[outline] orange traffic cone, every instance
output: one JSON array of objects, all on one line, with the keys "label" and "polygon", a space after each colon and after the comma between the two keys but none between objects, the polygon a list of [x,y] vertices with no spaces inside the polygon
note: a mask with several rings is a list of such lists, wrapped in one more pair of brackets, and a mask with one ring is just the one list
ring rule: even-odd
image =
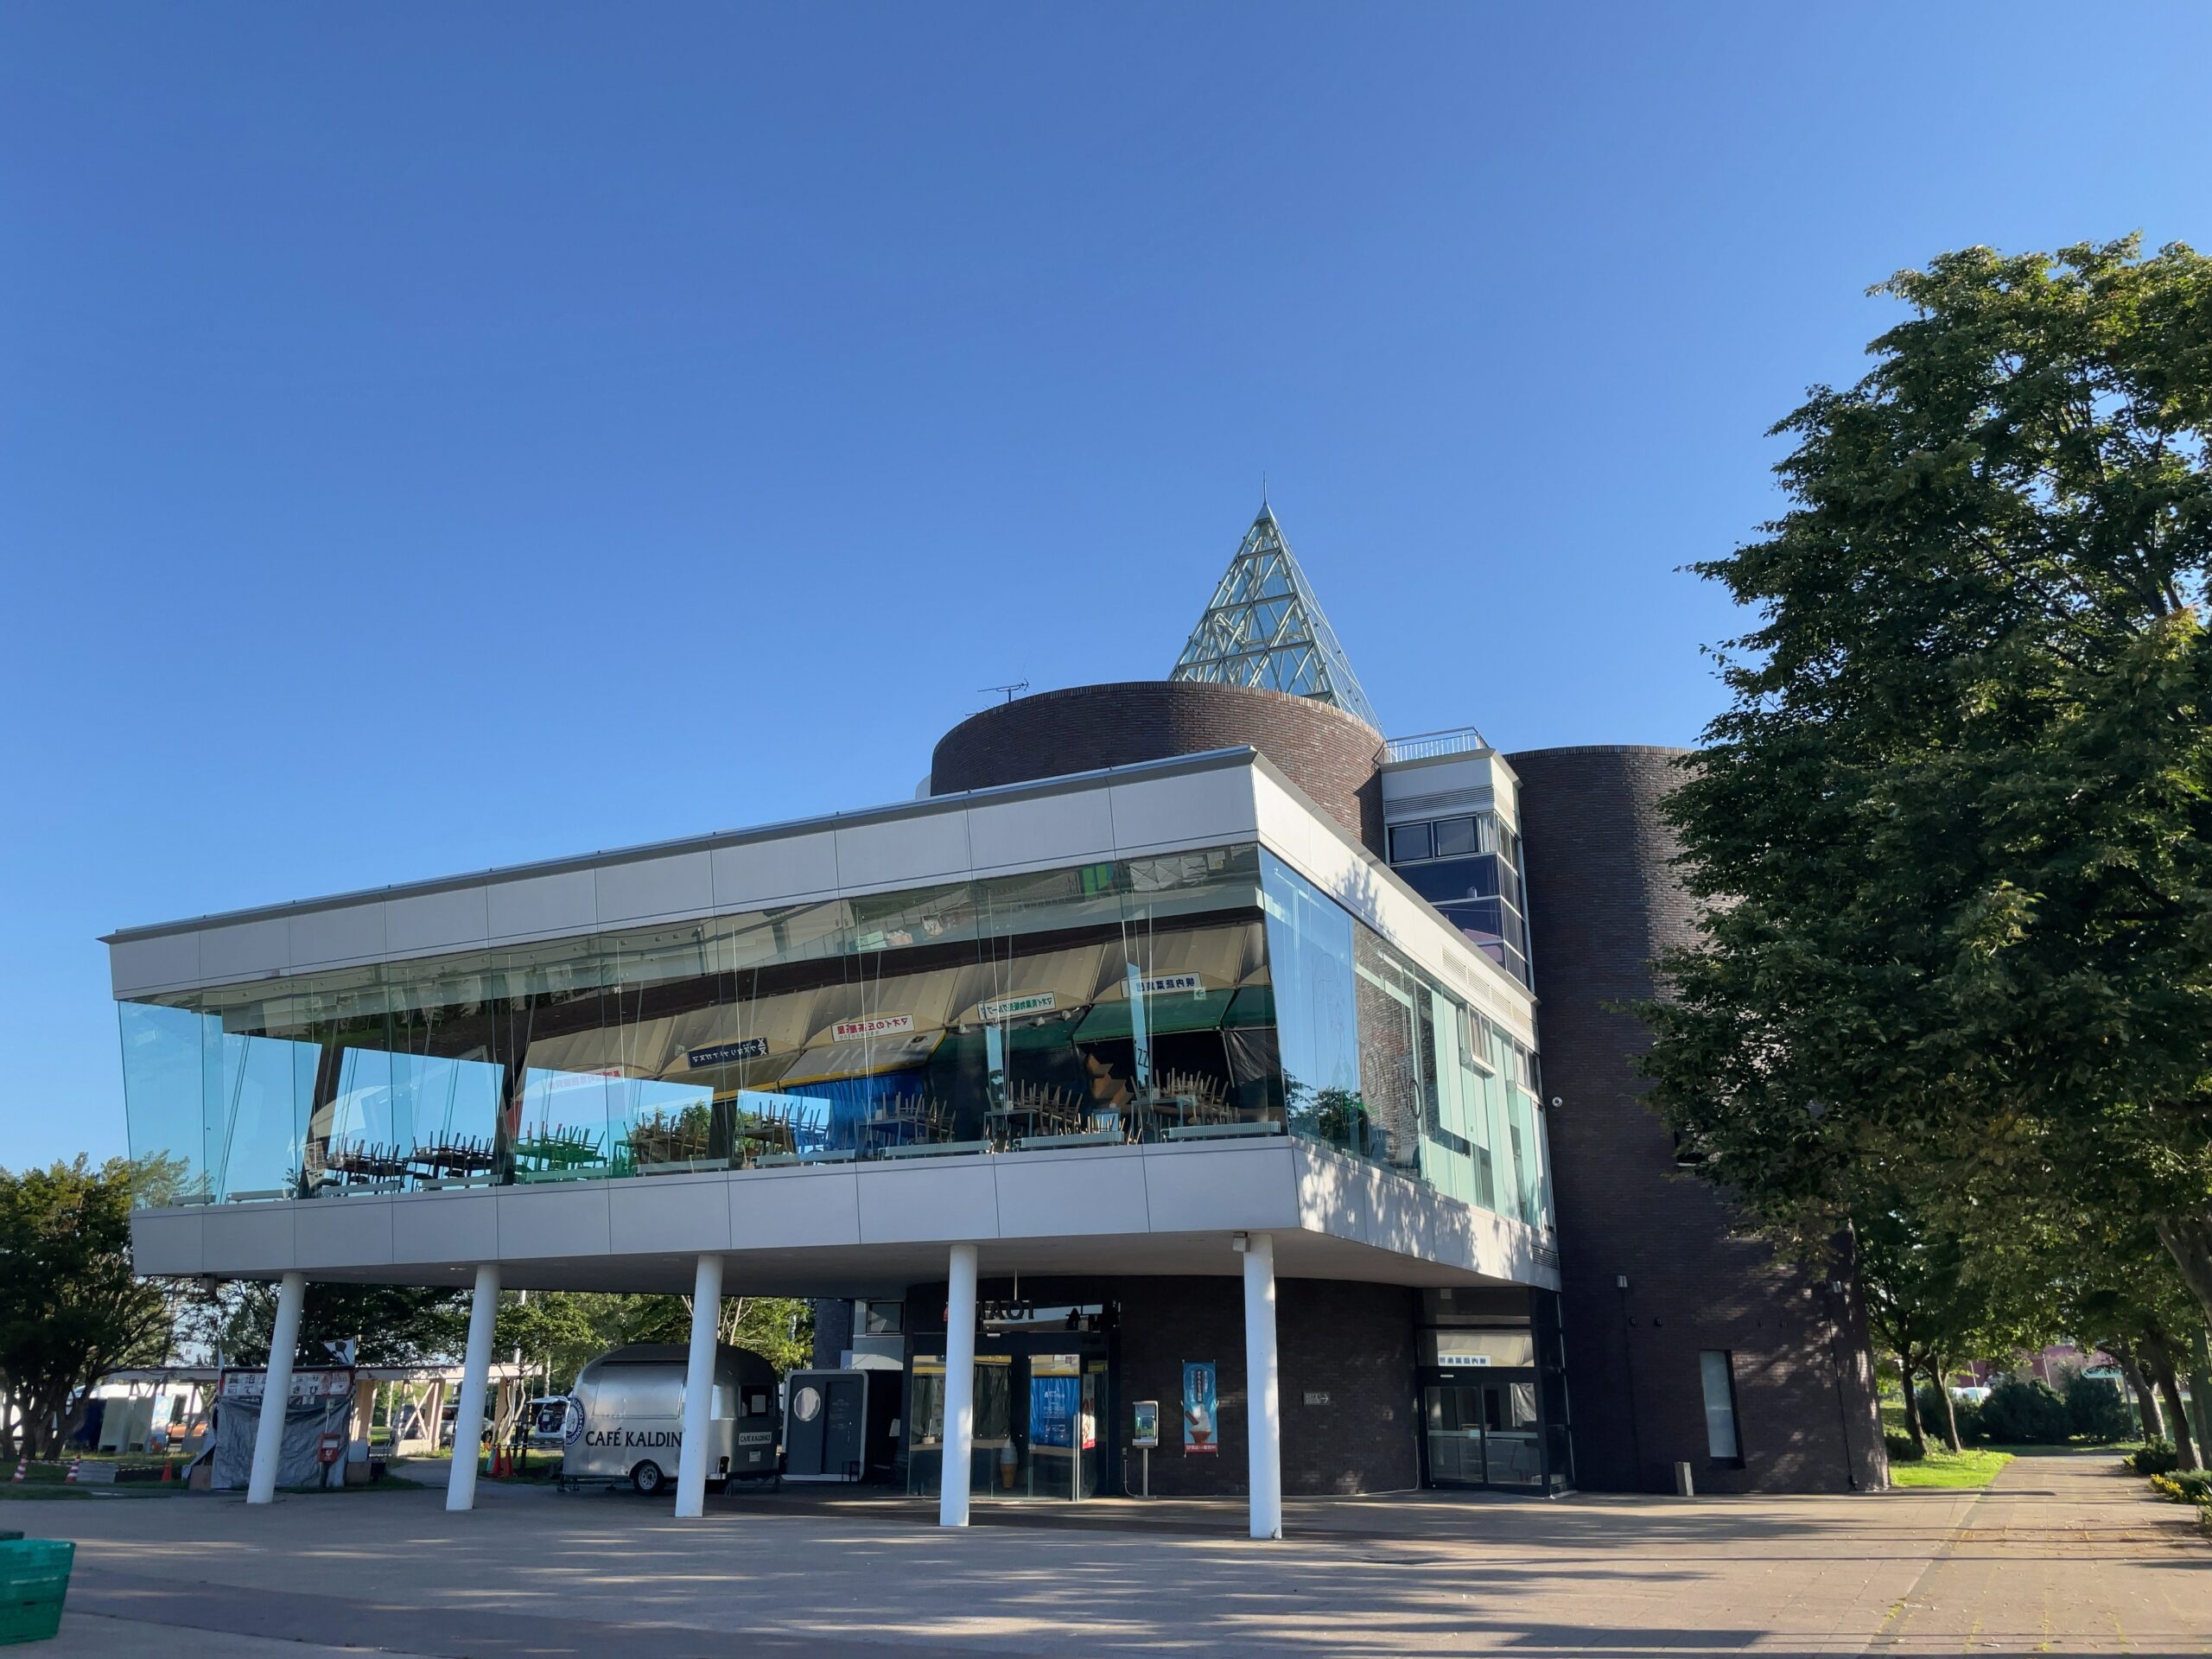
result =
[{"label": "orange traffic cone", "polygon": [[26,1480],[29,1459],[26,1456],[20,1458],[10,1484],[22,1483]]},{"label": "orange traffic cone", "polygon": [[65,1484],[76,1484],[79,1480],[79,1471],[82,1459],[73,1459],[70,1462],[65,1479]]}]

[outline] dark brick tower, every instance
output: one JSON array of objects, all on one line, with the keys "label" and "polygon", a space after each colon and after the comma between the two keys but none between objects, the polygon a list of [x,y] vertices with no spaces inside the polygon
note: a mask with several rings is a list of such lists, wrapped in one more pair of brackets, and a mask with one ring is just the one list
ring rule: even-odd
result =
[{"label": "dark brick tower", "polygon": [[[1563,1281],[1563,1324],[1574,1411],[1577,1482],[1586,1490],[1668,1490],[1675,1461],[1688,1460],[1700,1491],[1815,1491],[1878,1487],[1886,1478],[1862,1313],[1854,1284],[1836,1287],[1777,1263],[1766,1245],[1738,1232],[1738,1216],[1717,1190],[1676,1166],[1669,1131],[1643,1107],[1631,1059],[1649,1044],[1646,1028],[1620,1006],[1654,995],[1653,955],[1691,938],[1694,909],[1669,867],[1677,844],[1657,812],[1681,750],[1637,747],[1593,747],[1529,751],[1506,757],[1521,780],[1520,804],[1545,1093],[1560,1103],[1548,1114]],[[1730,1355],[1740,1456],[1732,1465],[1709,1457],[1700,1355],[1710,1351]]]}]

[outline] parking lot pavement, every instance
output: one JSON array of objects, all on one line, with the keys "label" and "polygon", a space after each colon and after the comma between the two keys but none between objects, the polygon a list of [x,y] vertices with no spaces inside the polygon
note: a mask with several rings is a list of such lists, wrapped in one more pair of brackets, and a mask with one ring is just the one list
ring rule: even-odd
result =
[{"label": "parking lot pavement", "polygon": [[1236,1505],[1104,1504],[1045,1511],[977,1507],[985,1524],[951,1533],[926,1525],[926,1505],[813,1494],[732,1497],[700,1521],[677,1522],[664,1500],[508,1489],[474,1514],[448,1516],[435,1491],[296,1497],[257,1510],[231,1497],[41,1504],[36,1528],[80,1540],[65,1654],[255,1652],[259,1641],[372,1648],[401,1654],[659,1659],[855,1651],[912,1659],[962,1654],[1565,1655],[2056,1653],[2212,1654],[2212,1545],[2196,1536],[2189,1510],[2153,1502],[2107,1457],[2021,1459],[1992,1491],[1778,1498],[1577,1497],[1552,1503],[1413,1496],[1293,1505],[1287,1540],[1259,1545],[1232,1532]]}]

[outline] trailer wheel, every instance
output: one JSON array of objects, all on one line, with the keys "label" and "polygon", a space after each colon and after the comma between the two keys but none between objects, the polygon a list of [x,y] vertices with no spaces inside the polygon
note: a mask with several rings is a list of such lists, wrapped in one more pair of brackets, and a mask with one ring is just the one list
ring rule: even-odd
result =
[{"label": "trailer wheel", "polygon": [[665,1483],[666,1477],[658,1465],[651,1460],[643,1460],[634,1466],[629,1475],[634,1490],[641,1495],[651,1496],[660,1491]]}]

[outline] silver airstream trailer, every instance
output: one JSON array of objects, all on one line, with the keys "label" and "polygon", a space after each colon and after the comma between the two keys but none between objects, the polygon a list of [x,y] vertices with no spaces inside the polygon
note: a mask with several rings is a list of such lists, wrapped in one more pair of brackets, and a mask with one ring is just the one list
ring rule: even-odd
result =
[{"label": "silver airstream trailer", "polygon": [[[632,1344],[587,1362],[578,1374],[563,1430],[563,1486],[627,1481],[640,1493],[654,1494],[676,1478],[680,1462],[688,1354],[683,1345]],[[724,1345],[718,1349],[708,1421],[707,1484],[718,1490],[728,1480],[771,1478],[778,1474],[777,1378],[769,1362],[749,1351]]]}]

